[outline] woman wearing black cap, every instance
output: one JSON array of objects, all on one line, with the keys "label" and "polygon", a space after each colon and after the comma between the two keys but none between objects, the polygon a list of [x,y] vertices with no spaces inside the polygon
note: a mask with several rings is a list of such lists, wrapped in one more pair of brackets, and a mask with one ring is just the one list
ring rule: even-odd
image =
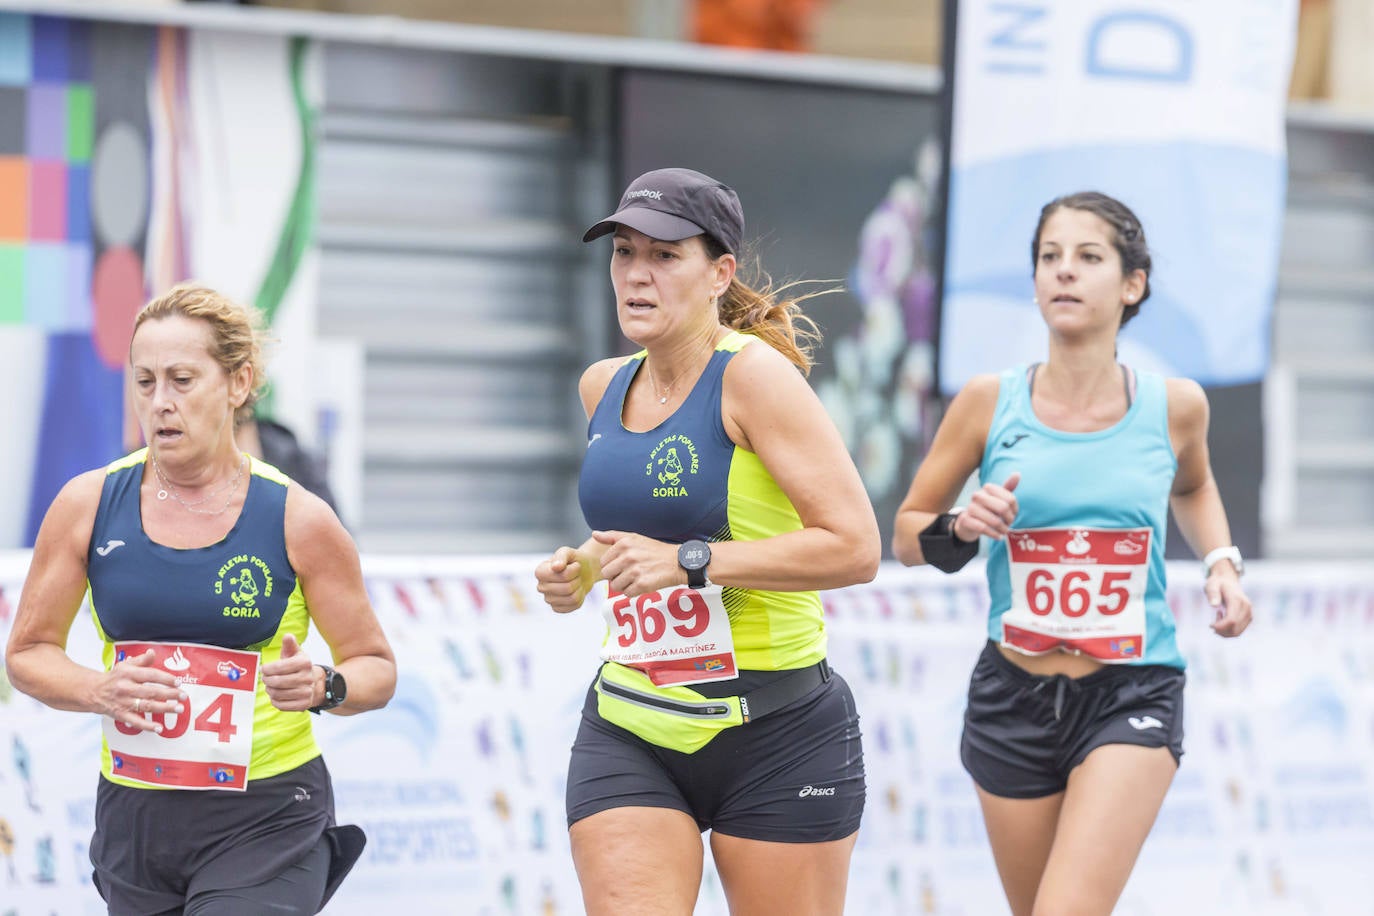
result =
[{"label": "woman wearing black cap", "polygon": [[599,579],[609,582],[603,663],[589,691],[570,763],[567,798],[572,849],[588,913],[692,913],[704,865],[701,832],[711,828],[713,857],[732,913],[842,913],[848,869],[865,797],[859,722],[848,686],[826,664],[826,636],[818,591],[868,581],[876,574],[881,549],[876,518],[840,437],[804,378],[814,337],[793,302],[750,287],[735,276],[744,228],[738,197],[722,183],[689,169],[661,169],[641,176],[628,187],[617,211],[588,230],[583,241],[614,234],[611,271],[621,329],[642,351],[594,363],[581,377],[580,392],[590,423],[578,495],[592,535],[581,547],[561,547],[537,568],[539,589],[555,612],[575,611]]}]

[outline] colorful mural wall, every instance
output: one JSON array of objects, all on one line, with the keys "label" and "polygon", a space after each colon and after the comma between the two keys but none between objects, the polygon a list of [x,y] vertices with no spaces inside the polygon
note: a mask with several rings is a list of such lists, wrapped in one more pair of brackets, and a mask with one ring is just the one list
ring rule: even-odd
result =
[{"label": "colorful mural wall", "polygon": [[122,417],[122,368],[131,318],[145,297],[143,254],[149,209],[148,126],[145,77],[153,56],[152,30],[53,18],[0,14],[0,354],[15,416],[11,417],[7,495],[0,500],[0,544],[31,543],[45,507],[68,477],[111,459],[119,453]]},{"label": "colorful mural wall", "polygon": [[[316,64],[308,41],[0,12],[0,388],[9,393],[3,413],[7,446],[0,454],[0,547],[31,546],[47,506],[67,479],[120,456],[139,436],[124,411],[123,371],[134,314],[153,293],[183,279],[197,278],[263,310],[288,356],[313,338],[314,293],[312,119]],[[288,417],[309,415],[308,397],[289,371],[277,375],[276,403]]]}]

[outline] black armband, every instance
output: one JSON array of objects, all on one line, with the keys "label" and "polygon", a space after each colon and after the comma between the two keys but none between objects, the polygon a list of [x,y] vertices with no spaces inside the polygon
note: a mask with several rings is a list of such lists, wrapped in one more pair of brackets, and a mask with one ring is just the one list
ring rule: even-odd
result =
[{"label": "black armband", "polygon": [[926,563],[946,573],[953,573],[963,568],[977,555],[979,548],[979,541],[964,541],[955,535],[953,523],[957,513],[945,513],[937,516],[918,536],[922,554]]}]

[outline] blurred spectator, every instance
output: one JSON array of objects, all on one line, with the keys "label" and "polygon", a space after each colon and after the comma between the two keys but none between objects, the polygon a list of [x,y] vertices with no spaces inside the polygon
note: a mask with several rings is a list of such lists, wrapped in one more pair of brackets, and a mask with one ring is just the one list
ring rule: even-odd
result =
[{"label": "blurred spectator", "polygon": [[1330,5],[1330,67],[1328,80],[1329,98],[1339,107],[1365,112],[1374,112],[1374,59],[1371,55],[1374,39],[1374,3],[1369,0],[1326,0]]},{"label": "blurred spectator", "polygon": [[1316,99],[1328,97],[1329,92],[1328,73],[1332,26],[1332,13],[1330,0],[1301,0],[1293,68],[1289,94],[1293,99]]},{"label": "blurred spectator", "polygon": [[692,36],[695,41],[708,44],[788,51],[810,51],[815,16],[824,0],[695,0],[692,13]]},{"label": "blurred spectator", "polygon": [[339,510],[328,482],[327,464],[323,457],[305,448],[289,428],[273,420],[255,415],[237,426],[235,438],[240,448],[272,465],[309,491],[319,496],[338,514]]}]

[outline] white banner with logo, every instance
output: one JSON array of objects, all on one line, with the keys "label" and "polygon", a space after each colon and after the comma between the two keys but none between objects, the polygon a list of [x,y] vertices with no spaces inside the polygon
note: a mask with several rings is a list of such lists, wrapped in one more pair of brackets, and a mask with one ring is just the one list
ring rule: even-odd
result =
[{"label": "white banner with logo", "polygon": [[1139,215],[1154,255],[1151,297],[1121,336],[1121,361],[1163,374],[1189,376],[1208,386],[1250,383],[1263,378],[1269,358],[1269,317],[1275,292],[1286,184],[1284,109],[1296,30],[1297,0],[1019,0],[960,0],[957,15],[947,241],[940,343],[940,387],[952,395],[973,375],[1045,357],[1045,332],[1033,299],[1030,244],[1041,207],[1056,196],[1097,189],[1122,200]]},{"label": "white banner with logo", "polygon": [[[395,649],[400,673],[397,695],[387,709],[355,717],[321,717],[315,725],[335,782],[340,821],[362,825],[368,849],[326,912],[340,916],[398,912],[569,915],[583,912],[564,824],[563,794],[568,753],[604,629],[599,600],[569,616],[552,614],[533,588],[534,557],[483,557],[460,560],[370,560],[364,564],[372,600]],[[1240,640],[1221,640],[1209,632],[1196,563],[1172,564],[1170,597],[1189,664],[1184,762],[1117,913],[1345,914],[1363,893],[1363,874],[1374,839],[1374,574],[1337,568],[1253,564],[1246,581],[1256,605],[1256,625]],[[957,757],[965,690],[985,632],[986,589],[977,565],[955,576],[887,566],[873,584],[825,594],[833,665],[853,687],[862,720],[869,795],[849,884],[847,912],[869,916],[1006,912],[974,794]],[[94,716],[50,711],[0,680],[0,916],[103,914],[87,858],[99,761],[100,723]],[[7,638],[27,562],[26,554],[0,555],[0,636]],[[95,666],[99,654],[89,617],[83,613],[74,626],[70,652]],[[709,860],[697,913],[725,915],[723,899]],[[326,654],[316,638],[306,651]]]}]

